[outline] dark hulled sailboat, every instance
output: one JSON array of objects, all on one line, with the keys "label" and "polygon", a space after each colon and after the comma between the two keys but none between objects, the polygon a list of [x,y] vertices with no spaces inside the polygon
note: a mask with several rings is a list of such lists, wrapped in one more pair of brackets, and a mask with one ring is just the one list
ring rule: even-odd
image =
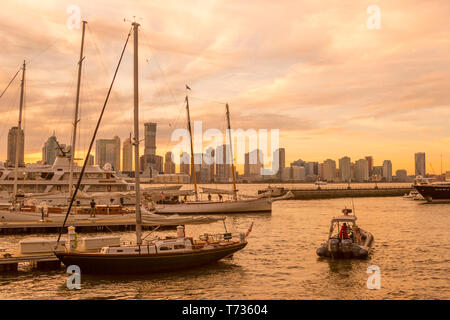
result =
[{"label": "dark hulled sailboat", "polygon": [[[142,217],[141,219],[140,196],[139,155],[139,111],[138,78],[138,32],[139,24],[133,22],[134,38],[134,123],[135,167],[136,219],[136,235],[137,243],[133,245],[127,245],[103,247],[100,252],[78,251],[69,245],[65,252],[54,252],[58,259],[66,265],[78,265],[83,273],[148,273],[183,269],[208,264],[229,256],[247,246],[246,234],[241,233],[236,240],[231,233],[217,234],[205,234],[198,240],[185,236],[184,227],[178,227],[178,233],[177,237],[148,241],[143,245],[141,233]],[[92,146],[116,75],[126,48],[125,44],[99,120],[89,147],[85,162],[67,212],[66,219],[77,193]],[[131,33],[131,30],[127,39],[127,44]]]}]

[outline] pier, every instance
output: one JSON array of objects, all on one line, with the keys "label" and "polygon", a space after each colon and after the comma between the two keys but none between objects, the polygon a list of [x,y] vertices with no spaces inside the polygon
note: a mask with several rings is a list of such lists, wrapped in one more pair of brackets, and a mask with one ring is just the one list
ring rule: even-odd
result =
[{"label": "pier", "polygon": [[30,264],[34,267],[39,270],[53,270],[61,268],[61,263],[53,253],[31,254],[22,254],[18,252],[10,252],[6,253],[4,249],[0,249],[0,273],[11,272],[18,272],[18,264]]},{"label": "pier", "polygon": [[[94,219],[96,218],[85,220],[69,220],[66,224],[66,226],[70,225],[76,227],[77,232],[86,232],[119,231],[135,231],[136,221],[134,217],[133,218],[115,219]],[[6,222],[0,222],[0,235],[32,233],[56,233],[60,230],[62,223],[58,221],[47,220],[42,222],[40,221]],[[177,226],[164,226],[159,229],[175,229]],[[143,224],[142,229],[150,229],[155,227],[153,226]]]},{"label": "pier", "polygon": [[336,188],[323,188],[311,189],[289,189],[294,195],[294,200],[302,200],[325,199],[335,198],[362,197],[389,197],[402,196],[408,193],[413,189],[409,187],[405,188]]}]

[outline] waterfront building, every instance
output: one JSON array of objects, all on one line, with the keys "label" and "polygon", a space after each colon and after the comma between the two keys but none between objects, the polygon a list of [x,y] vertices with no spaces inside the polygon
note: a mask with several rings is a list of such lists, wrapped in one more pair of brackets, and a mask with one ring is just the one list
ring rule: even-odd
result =
[{"label": "waterfront building", "polygon": [[232,180],[231,162],[230,145],[221,145],[216,148],[215,157],[216,155],[216,182],[222,183],[226,183]]},{"label": "waterfront building", "polygon": [[175,174],[176,170],[176,166],[172,158],[173,156],[172,152],[166,152],[164,162],[164,173],[167,174]]},{"label": "waterfront building", "polygon": [[15,126],[10,129],[8,133],[7,144],[7,166],[14,167],[15,165],[16,154],[17,138],[18,133],[19,135],[19,158],[18,165],[23,168],[24,164],[24,133],[23,129],[20,130],[20,134],[17,126]]},{"label": "waterfront building", "polygon": [[426,162],[425,153],[423,152],[418,152],[420,153],[415,153],[415,176],[420,176],[425,177],[426,173]]},{"label": "waterfront building", "polygon": [[305,167],[293,166],[292,169],[292,180],[295,182],[300,182],[305,181],[306,177],[306,172]]},{"label": "waterfront building", "polygon": [[107,163],[111,164],[112,168],[116,171],[120,171],[120,149],[121,145],[119,136],[116,136],[112,139],[97,139],[96,143],[95,164],[103,167]]},{"label": "waterfront building", "polygon": [[392,164],[390,160],[385,160],[383,163],[383,177],[386,182],[391,182],[392,180]]},{"label": "waterfront building", "polygon": [[130,137],[124,140],[122,150],[122,171],[126,172],[130,172],[133,171],[133,149],[132,145],[131,136]]},{"label": "waterfront building", "polygon": [[374,164],[373,157],[371,156],[366,156],[365,158],[368,162],[368,171],[369,179],[372,175],[373,171],[373,162]]},{"label": "waterfront building", "polygon": [[[45,165],[53,165],[57,156],[61,156],[63,155],[61,151],[58,146],[57,138],[56,137],[54,133],[52,136],[48,138],[44,145],[42,149],[42,163]],[[65,151],[67,145],[63,144],[59,144],[61,148]]]},{"label": "waterfront building", "polygon": [[180,173],[183,174],[190,175],[190,162],[191,164],[190,154],[186,152],[182,152],[180,156]]},{"label": "waterfront building", "polygon": [[273,174],[277,177],[281,177],[281,171],[284,167],[285,169],[285,148],[278,148],[273,154],[273,159],[272,170]]},{"label": "waterfront building", "polygon": [[408,181],[407,172],[406,170],[400,169],[401,170],[397,170],[396,173],[395,180],[398,182],[406,182]]},{"label": "waterfront building", "polygon": [[334,160],[328,159],[324,161],[323,166],[323,179],[329,182],[332,181],[336,181],[336,163]]},{"label": "waterfront building", "polygon": [[369,180],[369,176],[368,161],[365,159],[360,159],[355,162],[354,169],[355,180],[358,182],[364,182]]},{"label": "waterfront building", "polygon": [[346,182],[350,181],[351,177],[351,161],[349,157],[346,156],[340,159],[339,158],[339,162],[340,178],[341,182]]},{"label": "waterfront building", "polygon": [[144,155],[156,155],[156,135],[157,125],[158,124],[154,123],[149,122],[151,123],[144,123],[144,138],[145,142]]},{"label": "waterfront building", "polygon": [[287,167],[281,170],[281,179],[283,182],[287,182],[291,180],[292,175],[292,171],[291,167]]}]

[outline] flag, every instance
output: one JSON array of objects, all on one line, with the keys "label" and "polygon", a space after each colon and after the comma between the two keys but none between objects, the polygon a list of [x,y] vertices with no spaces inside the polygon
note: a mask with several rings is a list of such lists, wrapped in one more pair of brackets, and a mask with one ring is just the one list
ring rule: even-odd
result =
[{"label": "flag", "polygon": [[248,236],[252,230],[253,224],[253,222],[252,222],[245,236],[248,237]]},{"label": "flag", "polygon": [[191,90],[191,89],[187,84],[185,85],[187,90]]}]

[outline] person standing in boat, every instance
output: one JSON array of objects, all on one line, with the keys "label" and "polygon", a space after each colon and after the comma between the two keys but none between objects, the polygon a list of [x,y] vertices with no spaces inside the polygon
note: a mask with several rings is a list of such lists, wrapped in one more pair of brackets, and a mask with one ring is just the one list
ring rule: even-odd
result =
[{"label": "person standing in boat", "polygon": [[95,208],[96,204],[93,198],[90,203],[91,208],[90,213],[90,217],[95,217]]},{"label": "person standing in boat", "polygon": [[341,228],[339,233],[339,237],[341,240],[346,239],[348,239],[349,238],[348,233],[348,228],[346,223],[343,223],[342,227]]}]

